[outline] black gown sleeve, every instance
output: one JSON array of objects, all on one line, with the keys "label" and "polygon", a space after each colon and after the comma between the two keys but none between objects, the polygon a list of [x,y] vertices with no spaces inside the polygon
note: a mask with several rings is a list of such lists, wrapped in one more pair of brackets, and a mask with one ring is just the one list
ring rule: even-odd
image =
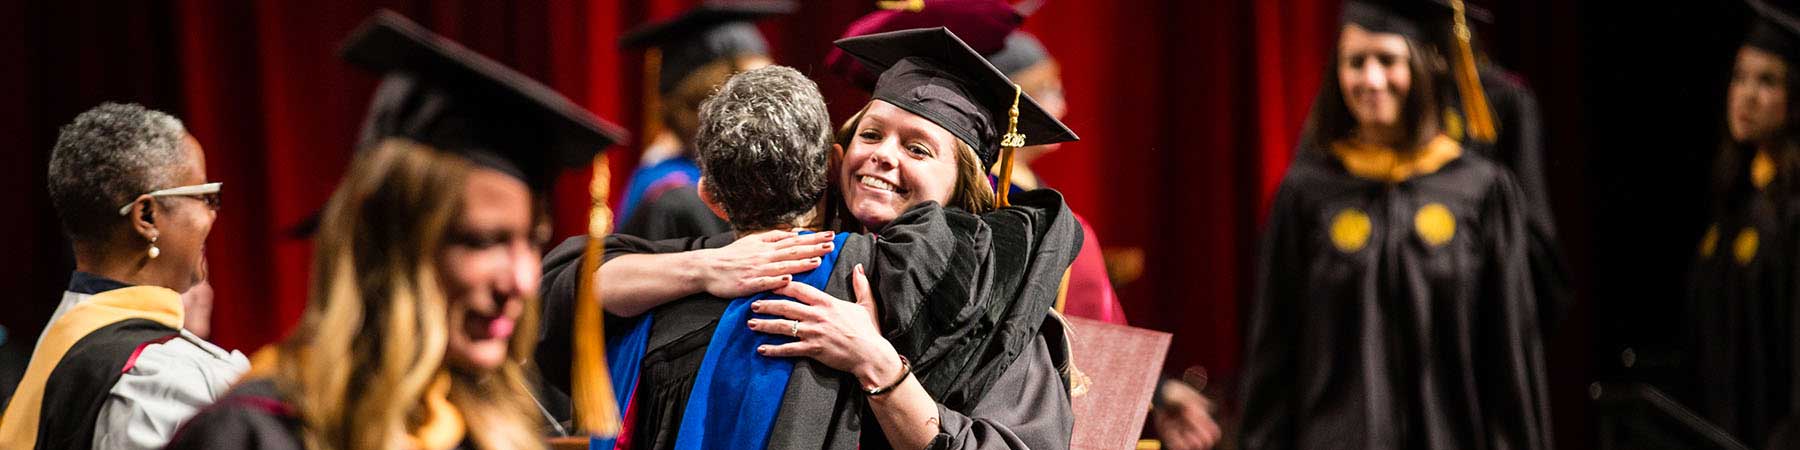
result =
[{"label": "black gown sleeve", "polygon": [[[540,308],[540,338],[533,358],[546,384],[566,394],[569,390],[573,306],[580,280],[580,263],[589,237],[578,235],[567,239],[546,254],[543,260],[543,275],[539,286]],[[603,261],[609,261],[622,255],[671,253],[700,249],[721,247],[733,241],[736,237],[728,231],[703,237],[682,238],[653,241],[630,235],[613,234],[606,237]],[[609,339],[630,331],[631,319],[606,315],[605,329]]]},{"label": "black gown sleeve", "polygon": [[715,214],[699,198],[695,186],[684,186],[671,189],[653,198],[645,199],[619,227],[617,233],[641,237],[651,241],[712,235],[730,230],[729,224]]},{"label": "black gown sleeve", "polygon": [[1530,262],[1526,257],[1528,250],[1527,216],[1522,207],[1518,186],[1508,174],[1501,173],[1484,204],[1482,216],[1484,254],[1481,297],[1478,309],[1481,336],[1475,343],[1480,346],[1477,377],[1480,405],[1493,448],[1542,450],[1551,448],[1550,410],[1544,354],[1537,300],[1533,296]]},{"label": "black gown sleeve", "polygon": [[288,407],[275,398],[273,383],[265,379],[245,381],[217,403],[208,407],[182,425],[164,449],[177,450],[241,449],[250,450],[301,450],[305,448],[302,439],[296,434],[297,420],[282,410]]},{"label": "black gown sleeve", "polygon": [[1519,191],[1520,211],[1525,215],[1528,238],[1527,251],[1532,288],[1539,304],[1539,322],[1547,338],[1572,302],[1573,294],[1566,262],[1559,243],[1547,179],[1546,140],[1542,115],[1534,91],[1498,67],[1484,65],[1481,75],[1501,126],[1495,158],[1511,171]]},{"label": "black gown sleeve", "polygon": [[1044,339],[1037,339],[1005,372],[985,395],[963,411],[955,411],[939,403],[940,434],[928,445],[927,449],[1052,449],[1070,447],[1074,420],[1069,392],[1053,362]]},{"label": "black gown sleeve", "polygon": [[1243,379],[1238,399],[1243,410],[1240,448],[1248,450],[1279,450],[1294,448],[1295,404],[1297,339],[1294,320],[1301,282],[1298,272],[1304,261],[1302,239],[1306,232],[1301,219],[1304,206],[1300,200],[1301,188],[1293,169],[1278,190],[1270,212],[1267,228],[1261,240],[1256,269],[1256,294],[1244,308],[1245,338]]}]

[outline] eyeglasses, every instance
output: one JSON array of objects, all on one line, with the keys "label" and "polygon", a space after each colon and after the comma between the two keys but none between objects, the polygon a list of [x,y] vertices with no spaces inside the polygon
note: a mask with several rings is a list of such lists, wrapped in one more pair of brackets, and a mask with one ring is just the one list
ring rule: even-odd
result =
[{"label": "eyeglasses", "polygon": [[[185,186],[159,190],[144,194],[151,197],[165,197],[180,196],[193,197],[202,201],[211,209],[216,210],[220,208],[220,194],[222,183],[217,182]],[[118,210],[121,216],[128,215],[134,201],[123,206]]]}]

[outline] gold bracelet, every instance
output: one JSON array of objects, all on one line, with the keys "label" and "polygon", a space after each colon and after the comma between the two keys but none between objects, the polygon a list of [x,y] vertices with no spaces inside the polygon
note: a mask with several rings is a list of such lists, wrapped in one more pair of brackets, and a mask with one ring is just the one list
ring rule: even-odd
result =
[{"label": "gold bracelet", "polygon": [[911,374],[910,361],[903,355],[899,355],[902,365],[902,375],[892,383],[885,386],[865,389],[865,394],[872,397],[882,395],[892,391],[905,381]]}]

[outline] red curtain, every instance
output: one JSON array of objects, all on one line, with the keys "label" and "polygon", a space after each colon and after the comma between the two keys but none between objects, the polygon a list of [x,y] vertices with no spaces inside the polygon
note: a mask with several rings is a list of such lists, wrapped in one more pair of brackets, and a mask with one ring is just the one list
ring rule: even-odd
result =
[{"label": "red curtain", "polygon": [[[228,347],[250,350],[277,339],[295,322],[306,298],[311,244],[285,235],[288,228],[322,205],[343,172],[375,78],[341,63],[334,54],[341,39],[375,8],[389,7],[552,86],[593,111],[635,130],[640,122],[641,53],[616,49],[616,36],[637,24],[678,14],[696,0],[546,2],[416,1],[249,2],[220,0],[175,0],[163,2],[23,2],[5,6],[0,55],[21,63],[0,74],[0,88],[19,99],[0,106],[0,130],[16,137],[1,179],[26,212],[0,230],[23,238],[0,240],[19,266],[0,275],[20,290],[3,321],[17,336],[36,335],[72,265],[44,191],[44,171],[57,126],[100,101],[134,101],[178,114],[206,149],[209,175],[225,184],[226,203],[207,246],[215,288],[214,339]],[[1026,22],[1062,65],[1071,113],[1067,122],[1084,138],[1039,161],[1037,170],[1088,219],[1108,247],[1143,249],[1144,277],[1122,287],[1121,295],[1134,325],[1175,332],[1170,370],[1201,364],[1226,377],[1237,367],[1237,305],[1249,292],[1248,276],[1256,231],[1317,85],[1336,14],[1336,0],[1204,1],[1159,0],[1135,3],[1051,1]],[[797,14],[764,23],[777,62],[795,67],[819,80],[836,114],[848,114],[867,98],[824,71],[820,62],[845,24],[873,8],[872,2],[805,2]],[[589,173],[566,175],[557,189],[557,233],[564,237],[582,229]],[[615,193],[637,161],[635,146],[610,152]]]}]

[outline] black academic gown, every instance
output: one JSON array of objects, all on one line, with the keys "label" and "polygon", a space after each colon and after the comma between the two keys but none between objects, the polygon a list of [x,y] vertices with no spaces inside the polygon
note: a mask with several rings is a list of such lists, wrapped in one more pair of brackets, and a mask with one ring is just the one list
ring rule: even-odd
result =
[{"label": "black academic gown", "polygon": [[1789,414],[1792,390],[1794,338],[1795,262],[1794,222],[1784,205],[1788,200],[1773,198],[1747,186],[1718,210],[1696,249],[1695,260],[1690,270],[1686,316],[1692,319],[1688,345],[1693,358],[1697,412],[1753,448],[1761,448],[1776,424]]},{"label": "black academic gown", "polygon": [[[243,381],[217,403],[203,410],[181,428],[165,449],[172,450],[240,449],[245,450],[306,450],[301,434],[303,425],[293,406],[286,401],[272,379],[259,378]],[[474,449],[473,443],[465,439],[455,449]]]},{"label": "black academic gown", "polygon": [[[1540,325],[1545,328],[1546,337],[1573,301],[1573,293],[1566,261],[1560,246],[1549,192],[1546,141],[1542,115],[1534,92],[1511,73],[1500,67],[1490,64],[1481,64],[1478,69],[1479,77],[1498,128],[1496,142],[1476,142],[1464,136],[1452,136],[1463,142],[1467,149],[1497,163],[1510,172],[1517,184],[1528,235],[1527,254],[1534,292],[1539,302]],[[1459,93],[1454,89],[1448,89],[1446,105],[1460,105]],[[1454,121],[1466,123],[1466,116],[1453,108]]]},{"label": "black academic gown", "polygon": [[1335,157],[1321,149],[1303,149],[1293,162],[1278,191],[1259,256],[1256,295],[1248,308],[1242,394],[1242,449],[1547,449],[1551,442],[1549,403],[1536,301],[1528,282],[1526,221],[1517,186],[1504,170],[1478,155],[1466,153],[1435,171],[1392,184],[1352,176]]},{"label": "black academic gown", "polygon": [[651,198],[644,199],[632,212],[631,216],[617,229],[617,233],[639,237],[651,241],[709,236],[730,231],[729,224],[719,217],[698,197],[696,186],[682,186],[664,191]]},{"label": "black academic gown", "polygon": [[[632,447],[638,449],[660,449],[673,448],[688,396],[719,318],[730,300],[701,293],[663,304],[648,313],[653,318],[637,382]],[[544,276],[540,289],[545,320],[535,360],[556,395],[566,396],[569,391],[573,306],[580,279],[580,260],[587,241],[586,236],[576,236],[557,246],[544,258]],[[734,241],[735,235],[728,231],[703,237],[650,241],[630,235],[608,235],[603,260],[630,254],[668,253],[724,247]],[[609,315],[605,316],[605,330],[609,341],[629,333],[639,319]],[[559,419],[567,416],[568,410],[552,411]]]},{"label": "black academic gown", "polygon": [[[882,307],[883,330],[899,351],[913,361],[915,373],[940,405],[941,431],[931,448],[1067,448],[1074,424],[1065,375],[1068,348],[1061,326],[1049,317],[1061,276],[1081,246],[1080,229],[1056,192],[1045,190],[1016,196],[1015,207],[979,216],[930,204],[910,209],[877,235],[851,236],[843,247],[825,292],[843,300],[854,299],[850,281],[855,264],[865,265]],[[776,448],[888,448],[853,377],[804,358],[797,362],[767,447]],[[702,295],[667,303],[657,310],[639,383],[635,440],[655,448],[668,448],[706,344],[689,339],[657,337],[664,320],[678,320],[704,332],[685,331],[708,339],[718,312],[703,317],[681,317],[664,309],[690,300],[713,301]],[[543,293],[547,329],[537,357],[545,373],[567,373],[568,347],[552,341],[567,341],[576,267],[582,237],[565,242],[547,258]],[[647,242],[630,237],[608,236],[607,259],[628,253],[666,253],[725,246],[733,236],[725,234],[705,238]],[[660,397],[659,405],[648,405],[646,394]],[[608,335],[619,329],[609,317]],[[567,378],[548,377],[566,388]],[[681,314],[705,314],[699,308]]]}]

